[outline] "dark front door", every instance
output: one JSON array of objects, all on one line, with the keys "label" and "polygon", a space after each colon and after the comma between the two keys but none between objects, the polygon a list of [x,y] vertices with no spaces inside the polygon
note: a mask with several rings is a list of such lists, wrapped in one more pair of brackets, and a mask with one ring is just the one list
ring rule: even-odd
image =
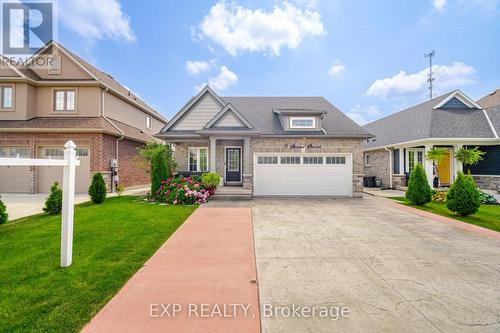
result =
[{"label": "dark front door", "polygon": [[225,182],[241,182],[241,148],[226,148],[226,159],[225,164],[226,168],[225,172],[226,172]]}]

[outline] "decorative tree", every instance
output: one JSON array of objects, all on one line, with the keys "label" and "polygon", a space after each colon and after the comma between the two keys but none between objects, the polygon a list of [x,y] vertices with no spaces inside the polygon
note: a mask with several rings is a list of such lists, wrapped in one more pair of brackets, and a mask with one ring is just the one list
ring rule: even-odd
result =
[{"label": "decorative tree", "polygon": [[463,172],[459,171],[457,175],[457,178],[448,192],[447,197],[447,208],[451,211],[463,216],[467,216],[476,213],[481,205],[480,198],[480,193],[471,175],[465,176]]},{"label": "decorative tree", "polygon": [[405,196],[412,204],[417,205],[424,205],[432,200],[432,191],[428,183],[427,176],[421,164],[417,164],[411,173],[409,181],[407,190]]},{"label": "decorative tree", "polygon": [[162,184],[162,181],[166,180],[168,177],[166,158],[165,152],[162,148],[162,150],[156,150],[152,157],[151,168],[151,193],[152,197],[156,197],[156,193]]},{"label": "decorative tree", "polygon": [[176,162],[173,153],[172,146],[154,142],[149,142],[138,149],[140,155],[136,158],[136,162],[147,172],[150,173],[151,181],[151,194],[154,198],[158,189],[161,185],[161,181],[171,177],[176,167]]},{"label": "decorative tree", "polygon": [[474,148],[460,147],[455,154],[455,158],[459,161],[463,163],[463,165],[474,165],[476,164],[483,159],[485,152],[481,151],[478,146]]},{"label": "decorative tree", "polygon": [[100,204],[103,203],[106,197],[107,193],[105,182],[103,177],[101,173],[95,173],[92,179],[92,182],[89,188],[88,193],[91,197],[91,201],[96,204]]},{"label": "decorative tree", "polygon": [[8,220],[8,213],[6,211],[6,207],[2,200],[0,200],[0,225],[6,223]]},{"label": "decorative tree", "polygon": [[63,194],[61,189],[59,188],[59,184],[56,180],[52,186],[50,190],[50,193],[45,202],[45,207],[42,209],[46,212],[50,214],[57,214],[61,212],[62,208],[62,198]]}]

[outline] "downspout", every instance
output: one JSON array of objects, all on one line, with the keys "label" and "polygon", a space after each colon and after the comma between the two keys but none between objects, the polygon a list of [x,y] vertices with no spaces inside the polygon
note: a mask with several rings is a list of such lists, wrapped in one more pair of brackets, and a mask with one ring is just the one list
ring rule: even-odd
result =
[{"label": "downspout", "polygon": [[[106,88],[102,91],[101,100],[101,113],[102,117],[108,121],[111,125],[121,133],[121,135],[116,141],[116,146],[115,157],[118,164],[119,154],[119,141],[123,140],[124,138],[124,132],[117,126],[108,118],[106,117],[105,112],[105,94],[109,89],[106,85]],[[111,188],[111,192],[114,192],[115,186],[114,178],[112,175]]]},{"label": "downspout", "polygon": [[392,175],[393,177],[392,164],[392,154],[391,150],[386,147],[388,146],[384,146],[384,149],[389,152],[389,186],[392,190],[393,186],[393,182]]}]

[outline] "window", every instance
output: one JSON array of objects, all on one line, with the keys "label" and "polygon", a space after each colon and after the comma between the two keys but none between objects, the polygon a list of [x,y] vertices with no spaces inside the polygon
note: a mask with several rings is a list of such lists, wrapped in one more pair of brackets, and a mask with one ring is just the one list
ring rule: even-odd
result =
[{"label": "window", "polygon": [[290,128],[294,129],[301,128],[315,128],[316,126],[316,119],[313,117],[291,117],[290,120]]},{"label": "window", "polygon": [[304,156],[303,159],[303,164],[323,164],[323,157],[319,156],[307,156],[309,157]]},{"label": "window", "polygon": [[208,171],[208,148],[204,147],[189,147],[188,150],[189,172],[204,172]]},{"label": "window", "polygon": [[10,108],[12,108],[13,104],[13,87],[11,86],[4,86],[2,87],[1,88],[1,107],[5,109]]},{"label": "window", "polygon": [[146,116],[146,128],[151,129],[152,127],[151,121],[151,117],[150,116]]},{"label": "window", "polygon": [[258,159],[258,164],[278,164],[278,157],[276,156],[259,156]]},{"label": "window", "polygon": [[370,166],[370,156],[369,154],[365,154],[365,166]]},{"label": "window", "polygon": [[77,148],[76,151],[76,155],[80,157],[84,157],[88,156],[89,151],[88,148]]},{"label": "window", "polygon": [[231,172],[238,172],[240,169],[240,156],[239,158],[240,150],[238,149],[228,149],[227,151],[228,157],[227,155],[228,165],[228,171]]},{"label": "window", "polygon": [[300,156],[282,156],[280,160],[280,163],[283,164],[300,164]]},{"label": "window", "polygon": [[346,158],[343,156],[327,156],[326,159],[326,164],[346,164]]},{"label": "window", "polygon": [[421,149],[413,149],[407,151],[407,160],[408,172],[411,173],[414,168],[417,164],[423,164],[424,160],[423,161],[424,155],[424,151]]},{"label": "window", "polygon": [[30,148],[26,147],[0,147],[0,157],[18,157],[16,156],[23,157],[29,157],[30,155]]},{"label": "window", "polygon": [[48,157],[63,157],[64,155],[64,150],[61,148],[46,148],[45,151],[45,156]]},{"label": "window", "polygon": [[398,149],[394,149],[393,152],[393,170],[394,174],[400,174],[400,150]]},{"label": "window", "polygon": [[54,105],[55,111],[74,111],[75,109],[75,102],[76,92],[73,90],[56,90],[55,93],[54,101]]}]

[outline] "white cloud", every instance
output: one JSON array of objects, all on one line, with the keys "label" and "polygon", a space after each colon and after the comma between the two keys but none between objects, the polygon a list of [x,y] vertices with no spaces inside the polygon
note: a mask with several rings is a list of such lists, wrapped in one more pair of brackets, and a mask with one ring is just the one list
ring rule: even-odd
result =
[{"label": "white cloud", "polygon": [[58,2],[59,6],[59,18],[64,25],[78,34],[82,37],[93,41],[108,38],[130,42],[135,40],[134,34],[130,26],[130,18],[124,13],[118,0],[65,0]]},{"label": "white cloud", "polygon": [[337,59],[338,60],[335,60],[333,65],[329,70],[328,74],[331,76],[335,76],[341,73],[346,69],[345,65],[341,63],[341,61]]},{"label": "white cloud", "polygon": [[447,4],[447,0],[433,0],[433,7],[437,10],[439,11],[443,11],[445,8]]},{"label": "white cloud", "polygon": [[[208,81],[208,85],[212,88],[217,91],[222,91],[227,89],[231,86],[237,83],[238,78],[236,74],[230,70],[225,66],[221,66],[219,74],[215,77],[210,78]],[[195,86],[195,91],[200,91],[207,84],[204,82],[199,85]]]},{"label": "white cloud", "polygon": [[200,61],[188,60],[185,65],[187,72],[191,75],[195,76],[206,72],[210,70],[213,65],[215,65],[215,60],[205,61]]},{"label": "white cloud", "polygon": [[[403,70],[391,77],[377,80],[368,88],[366,94],[372,96],[379,96],[384,98],[407,94],[424,93],[428,86],[427,77],[428,79],[429,67],[417,73],[408,74]],[[434,77],[436,78],[434,85],[437,91],[441,89],[455,88],[473,83],[472,76],[475,72],[474,67],[461,62],[454,62],[451,66],[441,65],[437,65],[433,66]]]},{"label": "white cloud", "polygon": [[351,112],[346,113],[348,116],[360,125],[363,125],[383,115],[381,111],[379,110],[377,106],[372,105],[364,106],[358,104],[349,111]]},{"label": "white cloud", "polygon": [[326,34],[319,13],[309,10],[302,10],[289,3],[285,2],[282,7],[275,6],[271,12],[265,12],[260,9],[254,10],[233,4],[228,6],[224,1],[220,1],[211,8],[209,13],[205,16],[199,28],[201,32],[197,35],[202,39],[206,37],[220,45],[230,54],[234,56],[242,52],[268,52],[278,56],[282,47],[296,48],[306,36],[318,36]]}]

